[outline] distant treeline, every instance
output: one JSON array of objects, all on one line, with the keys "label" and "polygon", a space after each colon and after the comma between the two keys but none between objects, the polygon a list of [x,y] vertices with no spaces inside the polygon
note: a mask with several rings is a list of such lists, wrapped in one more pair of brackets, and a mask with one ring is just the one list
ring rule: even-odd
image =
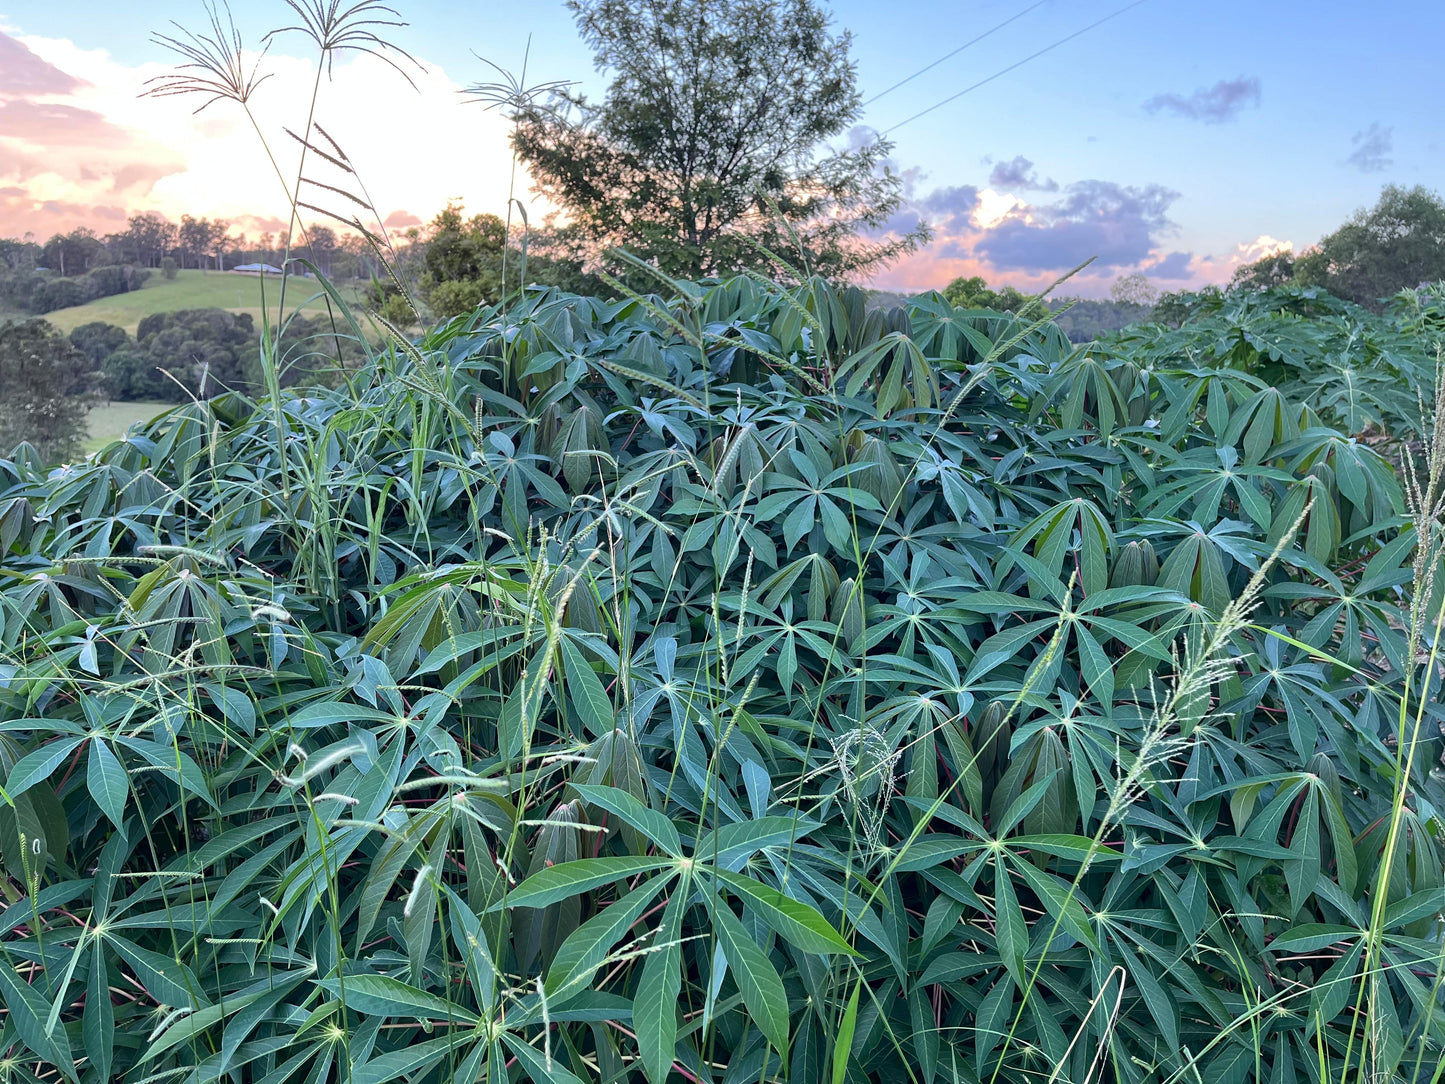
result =
[{"label": "distant treeline", "polygon": [[[126,230],[104,235],[83,227],[39,241],[30,236],[0,240],[0,270],[11,274],[41,271],[62,278],[78,278],[103,267],[168,268],[229,270],[241,264],[264,263],[279,266],[287,257],[286,237],[283,233],[264,232],[255,236],[233,231],[228,221],[183,215],[178,224],[152,211],[129,217]],[[299,243],[289,255],[312,260],[327,276],[344,279],[369,278],[381,268],[367,244],[358,234],[339,234],[326,226],[308,226],[304,244]]]},{"label": "distant treeline", "polygon": [[0,299],[9,307],[26,313],[43,314],[89,302],[96,299],[139,289],[151,274],[150,270],[132,265],[103,265],[95,267],[76,277],[67,277],[50,273],[45,269],[17,270],[0,269]]}]

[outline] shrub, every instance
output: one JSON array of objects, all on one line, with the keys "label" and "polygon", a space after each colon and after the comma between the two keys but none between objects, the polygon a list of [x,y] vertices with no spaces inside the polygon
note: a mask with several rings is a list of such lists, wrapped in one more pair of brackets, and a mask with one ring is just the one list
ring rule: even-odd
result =
[{"label": "shrub", "polygon": [[81,280],[69,278],[54,278],[45,280],[36,287],[31,294],[29,304],[30,311],[40,314],[84,304],[92,299],[85,283]]},{"label": "shrub", "polygon": [[8,451],[24,441],[35,448],[44,461],[51,462],[77,456],[86,436],[85,420],[89,409],[98,397],[99,373],[87,354],[71,345],[61,333],[41,319],[0,323],[0,447]]},{"label": "shrub", "polygon": [[172,257],[167,256],[162,258],[160,264],[160,268],[163,276],[168,280],[174,280],[177,276],[179,267],[176,260]]},{"label": "shrub", "polygon": [[1428,613],[1414,591],[1442,542],[1429,507],[1405,501],[1388,463],[1212,355],[1143,364],[1123,352],[1075,351],[1057,330],[923,296],[890,313],[815,280],[787,292],[742,279],[614,302],[537,291],[511,310],[470,313],[372,356],[344,389],[291,392],[256,406],[234,394],[176,408],[80,470],[49,480],[24,461],[0,466],[3,767],[13,805],[9,869],[27,889],[3,935],[13,1062],[70,1066],[80,1041],[98,1079],[169,1076],[379,1080],[1073,1080],[1257,1081],[1339,1079],[1367,1064],[1373,1080],[1410,1081],[1440,1059],[1441,780],[1423,753],[1441,715]]},{"label": "shrub", "polygon": [[109,265],[95,268],[84,276],[84,280],[90,300],[119,294],[139,289],[149,277],[149,270],[128,265]]},{"label": "shrub", "polygon": [[251,314],[234,314],[222,309],[210,308],[149,314],[138,323],[136,338],[145,373],[135,372],[145,390],[144,396],[176,401],[193,396],[207,397],[224,391],[249,388],[247,373],[252,366],[258,338]]},{"label": "shrub", "polygon": [[94,321],[80,326],[71,331],[69,338],[72,345],[81,350],[95,363],[99,365],[116,350],[132,345],[131,337],[124,328],[98,321]]}]

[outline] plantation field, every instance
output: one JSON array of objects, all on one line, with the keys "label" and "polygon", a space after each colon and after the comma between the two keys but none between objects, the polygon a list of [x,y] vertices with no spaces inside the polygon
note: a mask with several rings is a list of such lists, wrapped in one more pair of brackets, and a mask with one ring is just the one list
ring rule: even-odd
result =
[{"label": "plantation field", "polygon": [[86,453],[95,452],[105,445],[124,436],[131,426],[149,421],[175,404],[160,402],[141,401],[137,402],[109,402],[101,404],[92,409],[87,418],[88,439],[85,446]]},{"label": "plantation field", "polygon": [[[1440,556],[1445,550],[1445,387],[1426,431],[1389,392],[1427,384],[1445,340],[1445,290],[1406,291],[1379,317],[1336,300],[1284,289],[1204,305],[1178,328],[1136,327],[1077,351],[1056,324],[922,296],[880,314],[858,290],[738,278],[626,302],[541,292],[436,325],[403,350],[366,350],[343,386],[215,396],[151,419],[144,435],[60,474],[25,454],[0,463],[0,860],[16,918],[0,934],[0,975],[13,1060],[79,1070],[73,1080],[246,1079],[574,1084],[986,1082],[1084,1084],[1422,1083],[1445,1056],[1442,833]],[[1418,486],[1350,433],[1368,422],[1431,448]]]},{"label": "plantation field", "polygon": [[[183,270],[171,281],[155,272],[140,290],[101,298],[83,305],[53,311],[45,315],[46,320],[66,332],[87,323],[98,321],[121,326],[134,335],[141,319],[149,314],[199,308],[219,308],[238,313],[249,313],[259,320],[262,312],[262,294],[263,286],[266,306],[273,315],[280,282],[275,278],[259,279],[253,276],[227,272],[205,272],[197,270]],[[293,278],[288,287],[288,310],[295,310],[297,302],[307,302],[302,307],[310,311],[324,311],[322,299],[312,297],[319,291],[315,283]]]}]

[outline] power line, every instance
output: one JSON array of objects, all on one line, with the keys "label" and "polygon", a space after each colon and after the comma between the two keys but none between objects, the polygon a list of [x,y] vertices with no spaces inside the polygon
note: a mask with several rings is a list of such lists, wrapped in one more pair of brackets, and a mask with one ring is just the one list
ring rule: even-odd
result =
[{"label": "power line", "polygon": [[901,127],[1013,71],[1027,63],[1061,46],[1146,2],[1146,0],[1133,0],[1133,2],[1086,26],[973,84],[884,130],[883,135],[889,134]]},{"label": "power line", "polygon": [[948,53],[868,99],[863,104],[863,108],[869,105],[956,55],[1040,7],[1049,0],[1036,0],[1036,2]]}]

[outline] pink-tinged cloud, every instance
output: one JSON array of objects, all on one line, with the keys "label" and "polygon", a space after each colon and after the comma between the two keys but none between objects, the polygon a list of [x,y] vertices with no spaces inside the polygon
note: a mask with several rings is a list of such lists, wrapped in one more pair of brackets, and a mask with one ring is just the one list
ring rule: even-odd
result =
[{"label": "pink-tinged cloud", "polygon": [[266,233],[275,234],[281,234],[286,230],[287,224],[285,220],[277,216],[255,215],[237,215],[229,220],[233,232],[240,232],[253,236]]},{"label": "pink-tinged cloud", "polygon": [[0,104],[0,131],[5,139],[21,141],[48,149],[58,147],[85,147],[91,149],[122,147],[134,138],[132,134],[110,123],[98,113],[64,104],[19,99]]},{"label": "pink-tinged cloud", "polygon": [[[913,195],[885,232],[906,230],[925,220],[933,229],[934,239],[926,248],[872,278],[872,286],[904,292],[943,288],[952,278],[979,276],[994,285],[1010,285],[1026,291],[1044,290],[1063,274],[1091,259],[1091,263],[1060,287],[1061,293],[1105,297],[1118,275],[1142,271],[1165,289],[1193,288],[1225,279],[1242,260],[1243,247],[1229,258],[1214,260],[1168,247],[1167,242],[1177,230],[1168,213],[1179,194],[1157,184],[1137,186],[1092,179],[1063,185],[1038,179],[1027,159],[1017,158],[994,168],[989,187],[958,185]],[[1021,191],[1039,192],[1043,198],[1030,203],[1017,194]]]},{"label": "pink-tinged cloud", "polygon": [[[260,63],[268,78],[249,104],[269,147],[262,147],[247,115],[223,100],[197,116],[195,99],[142,97],[147,81],[165,73],[174,59],[157,50],[152,63],[121,65],[102,49],[86,49],[69,40],[0,33],[0,187],[22,189],[26,198],[12,196],[0,221],[0,236],[106,224],[92,209],[123,204],[130,213],[157,212],[175,221],[183,214],[226,220],[250,233],[283,232],[300,148],[283,133],[304,123],[296,104],[309,100],[316,73],[314,61],[272,49]],[[381,209],[395,209],[386,220],[388,228],[409,229],[459,195],[474,212],[505,209],[511,162],[506,119],[497,113],[462,109],[461,83],[430,62],[411,88],[381,60],[358,53],[335,63],[322,83],[317,121],[342,145]],[[354,191],[355,179],[312,157],[304,172],[318,186],[303,186],[301,199],[350,219],[359,209],[325,185]],[[451,145],[455,151],[421,171],[376,132],[402,130],[418,145]],[[57,225],[53,208],[70,207],[75,220]],[[550,209],[532,200],[531,214],[542,218]],[[525,193],[530,183],[524,174],[516,178],[518,191]]]},{"label": "pink-tinged cloud", "polygon": [[83,81],[62,71],[37,55],[21,42],[0,31],[0,97],[27,97],[39,95],[62,95],[71,93],[83,86]]},{"label": "pink-tinged cloud", "polygon": [[155,139],[107,115],[105,108],[115,101],[89,80],[79,79],[23,41],[0,32],[0,237],[32,233],[42,237],[82,225],[107,233],[123,225],[127,209],[145,210],[157,182],[183,167],[176,154]]}]

